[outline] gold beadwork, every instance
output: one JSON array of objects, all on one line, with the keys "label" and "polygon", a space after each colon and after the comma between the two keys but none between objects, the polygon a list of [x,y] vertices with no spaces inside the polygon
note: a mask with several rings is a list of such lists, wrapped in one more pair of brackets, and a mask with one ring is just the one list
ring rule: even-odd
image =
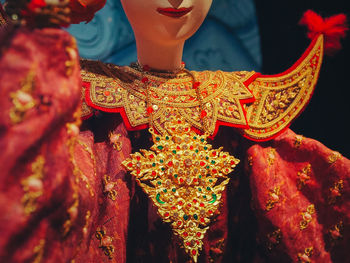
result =
[{"label": "gold beadwork", "polygon": [[342,233],[344,228],[343,221],[339,221],[339,223],[338,223],[331,228],[329,230],[329,234],[331,241],[331,245],[334,246],[338,240],[342,239],[343,235],[343,233]]},{"label": "gold beadwork", "polygon": [[195,263],[203,244],[202,240],[208,228],[212,217],[219,212],[218,209],[221,202],[222,194],[229,180],[227,176],[240,161],[222,151],[222,147],[214,150],[206,141],[208,134],[198,135],[191,130],[191,125],[177,115],[164,124],[168,134],[158,135],[150,128],[154,144],[150,150],[144,150],[131,154],[131,158],[124,160],[123,164],[131,173],[142,188],[158,208],[158,213],[165,222],[171,223],[174,232],[182,239],[185,250],[192,258]]},{"label": "gold beadwork", "polygon": [[341,158],[342,155],[338,152],[335,151],[333,152],[332,153],[328,158],[328,162],[331,164],[333,164],[340,158]]},{"label": "gold beadwork", "polygon": [[269,191],[269,198],[266,204],[266,210],[269,211],[275,207],[275,204],[279,202],[280,200],[281,191],[280,193],[280,187],[274,187],[274,189]]},{"label": "gold beadwork", "polygon": [[315,208],[313,204],[312,204],[307,207],[306,211],[301,213],[302,217],[302,219],[300,223],[300,230],[303,230],[307,228],[309,224],[312,220],[312,216],[315,212]]},{"label": "gold beadwork", "polygon": [[34,89],[34,83],[35,73],[31,70],[23,81],[22,81],[21,85],[21,89],[15,92],[10,93],[10,96],[12,100],[13,106],[10,111],[9,115],[12,123],[15,124],[22,122],[25,117],[26,112],[36,106],[36,102],[34,98],[32,96]]},{"label": "gold beadwork", "polygon": [[302,135],[297,135],[295,136],[294,147],[298,149],[298,147],[299,149],[301,145],[304,138]]},{"label": "gold beadwork", "polygon": [[116,200],[117,192],[115,188],[115,186],[118,184],[115,182],[111,182],[110,176],[106,175],[104,177],[104,192],[107,196],[109,198],[114,201]]},{"label": "gold beadwork", "polygon": [[41,263],[43,258],[45,245],[45,239],[40,239],[39,243],[35,248],[34,246],[33,252],[35,256],[35,257],[32,263]]},{"label": "gold beadwork", "polygon": [[267,249],[270,251],[279,244],[282,238],[282,234],[281,229],[277,229],[271,233],[267,234]]},{"label": "gold beadwork", "polygon": [[25,193],[23,197],[22,198],[22,203],[24,207],[24,212],[28,215],[35,211],[37,207],[36,201],[43,193],[43,182],[42,180],[44,176],[44,167],[45,161],[44,157],[40,155],[35,160],[32,164],[31,167],[31,172],[32,172],[30,176],[20,181],[23,188],[24,193]]},{"label": "gold beadwork", "polygon": [[310,258],[312,257],[313,251],[313,247],[310,247],[305,249],[303,255],[302,253],[298,253],[298,262],[301,263],[309,263],[311,262]]},{"label": "gold beadwork", "polygon": [[112,245],[113,239],[112,237],[106,235],[106,231],[104,227],[102,228],[98,228],[95,233],[95,237],[99,240],[99,247],[109,259],[112,259],[113,257],[114,250],[114,246]]},{"label": "gold beadwork", "polygon": [[328,198],[328,204],[331,205],[335,204],[337,200],[341,196],[341,192],[343,188],[343,180],[340,180],[334,184],[334,186],[329,189],[330,192]]},{"label": "gold beadwork", "polygon": [[299,190],[301,190],[310,179],[311,169],[311,164],[308,164],[298,172],[298,178],[297,185]]}]

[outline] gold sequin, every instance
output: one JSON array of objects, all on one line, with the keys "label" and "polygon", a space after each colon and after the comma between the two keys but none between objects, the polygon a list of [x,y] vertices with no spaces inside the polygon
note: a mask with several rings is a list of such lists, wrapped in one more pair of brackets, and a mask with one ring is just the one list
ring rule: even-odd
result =
[{"label": "gold sequin", "polygon": [[312,220],[313,219],[312,216],[315,212],[315,208],[313,204],[312,204],[307,207],[306,211],[301,213],[302,217],[302,220],[300,222],[300,230],[303,230],[307,228],[309,224]]}]

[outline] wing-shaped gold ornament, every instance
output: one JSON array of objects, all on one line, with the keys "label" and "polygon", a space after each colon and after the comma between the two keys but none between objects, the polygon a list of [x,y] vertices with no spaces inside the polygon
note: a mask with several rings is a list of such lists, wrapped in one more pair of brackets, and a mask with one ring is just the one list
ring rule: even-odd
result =
[{"label": "wing-shaped gold ornament", "polygon": [[244,130],[245,137],[257,141],[262,141],[272,139],[286,129],[291,123],[301,112],[305,108],[311,97],[317,81],[323,57],[323,37],[321,34],[318,38],[314,39],[300,60],[291,68],[282,74],[269,76],[260,75],[247,86],[252,92],[256,100],[253,104],[246,106],[247,113],[247,117],[249,128]]}]

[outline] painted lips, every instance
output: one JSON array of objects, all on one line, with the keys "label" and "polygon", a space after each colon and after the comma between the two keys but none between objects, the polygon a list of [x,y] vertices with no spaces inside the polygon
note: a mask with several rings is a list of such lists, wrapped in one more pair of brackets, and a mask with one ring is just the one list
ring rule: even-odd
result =
[{"label": "painted lips", "polygon": [[189,8],[181,8],[177,9],[171,8],[158,8],[157,10],[160,14],[171,17],[175,18],[179,18],[185,15],[190,12],[193,8],[191,7]]}]

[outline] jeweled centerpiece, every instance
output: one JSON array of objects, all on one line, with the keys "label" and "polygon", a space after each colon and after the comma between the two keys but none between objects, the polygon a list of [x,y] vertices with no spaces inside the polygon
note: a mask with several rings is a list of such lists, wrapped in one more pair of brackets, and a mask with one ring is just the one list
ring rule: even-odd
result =
[{"label": "jeweled centerpiece", "polygon": [[213,150],[211,145],[207,143],[208,134],[198,135],[191,129],[191,125],[179,116],[171,117],[165,124],[167,134],[157,135],[152,128],[150,130],[154,143],[150,150],[144,150],[131,154],[131,158],[125,160],[123,164],[136,178],[138,183],[158,208],[158,212],[163,221],[170,223],[175,234],[181,238],[185,249],[195,263],[203,244],[203,237],[208,229],[212,217],[217,214],[223,191],[229,180],[228,175],[240,161],[222,150],[222,147]]}]

